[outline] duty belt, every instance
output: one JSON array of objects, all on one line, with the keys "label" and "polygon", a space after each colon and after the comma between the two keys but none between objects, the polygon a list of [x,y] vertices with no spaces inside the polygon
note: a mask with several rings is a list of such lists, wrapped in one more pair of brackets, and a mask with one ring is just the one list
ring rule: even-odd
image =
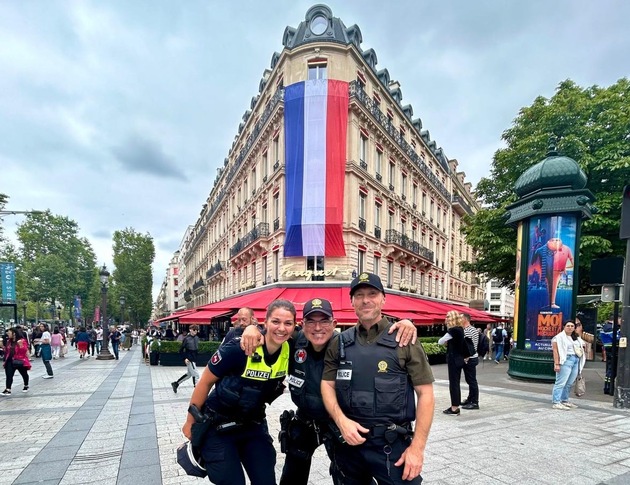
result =
[{"label": "duty belt", "polygon": [[371,428],[367,434],[366,439],[384,438],[388,443],[392,443],[400,437],[403,437],[414,434],[413,433],[410,423],[405,423],[402,425],[392,424],[377,425]]}]

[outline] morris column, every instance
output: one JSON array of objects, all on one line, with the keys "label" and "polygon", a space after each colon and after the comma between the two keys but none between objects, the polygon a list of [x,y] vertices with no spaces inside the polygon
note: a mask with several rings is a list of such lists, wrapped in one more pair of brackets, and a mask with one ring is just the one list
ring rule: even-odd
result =
[{"label": "morris column", "polygon": [[578,272],[578,261],[581,221],[592,217],[594,196],[586,187],[587,178],[575,160],[559,155],[552,143],[545,159],[533,166],[519,177],[514,188],[519,200],[507,208],[506,223],[517,228],[517,253],[515,287],[515,308],[514,333],[517,347],[510,352],[508,373],[511,377],[552,382],[555,378],[550,339],[561,331],[563,322],[575,317],[579,283]]}]

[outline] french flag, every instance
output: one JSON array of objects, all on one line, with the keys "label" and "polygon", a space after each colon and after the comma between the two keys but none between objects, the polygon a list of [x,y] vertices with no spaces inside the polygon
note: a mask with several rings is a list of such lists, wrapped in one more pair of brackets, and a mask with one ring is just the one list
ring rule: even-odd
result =
[{"label": "french flag", "polygon": [[285,88],[285,109],[284,114],[285,132],[286,188],[286,236],[284,246],[284,256],[346,256],[343,238],[343,219],[347,121],[348,117],[348,83],[336,80],[319,79],[299,82]]}]

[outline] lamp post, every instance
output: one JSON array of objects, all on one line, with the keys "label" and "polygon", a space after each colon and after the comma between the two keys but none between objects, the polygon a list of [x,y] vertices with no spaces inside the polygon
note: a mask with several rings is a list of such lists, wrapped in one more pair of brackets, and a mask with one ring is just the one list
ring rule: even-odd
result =
[{"label": "lamp post", "polygon": [[104,264],[99,273],[101,285],[101,312],[103,323],[103,341],[99,355],[95,358],[98,360],[113,360],[114,356],[109,352],[109,330],[106,309],[107,311],[107,295],[109,279],[110,274]]},{"label": "lamp post", "polygon": [[123,325],[124,325],[124,308],[126,300],[125,296],[120,296],[119,301],[119,302],[121,309],[121,317],[120,324]]},{"label": "lamp post", "polygon": [[22,301],[23,315],[23,320],[24,328],[28,327],[27,326],[27,317],[26,315],[27,303],[26,301]]},{"label": "lamp post", "polygon": [[57,318],[60,323],[61,320],[61,313],[62,307],[58,304],[56,308],[57,308]]}]

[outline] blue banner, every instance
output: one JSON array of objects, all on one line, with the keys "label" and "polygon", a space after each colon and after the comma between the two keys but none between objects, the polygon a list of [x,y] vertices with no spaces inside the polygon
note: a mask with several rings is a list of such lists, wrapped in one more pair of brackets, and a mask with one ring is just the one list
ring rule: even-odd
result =
[{"label": "blue banner", "polygon": [[2,303],[9,303],[13,304],[16,302],[15,283],[15,267],[14,263],[2,262],[0,265],[0,285],[2,289]]},{"label": "blue banner", "polygon": [[81,319],[82,317],[82,313],[81,300],[80,296],[76,295],[74,298],[74,315],[75,319]]}]

